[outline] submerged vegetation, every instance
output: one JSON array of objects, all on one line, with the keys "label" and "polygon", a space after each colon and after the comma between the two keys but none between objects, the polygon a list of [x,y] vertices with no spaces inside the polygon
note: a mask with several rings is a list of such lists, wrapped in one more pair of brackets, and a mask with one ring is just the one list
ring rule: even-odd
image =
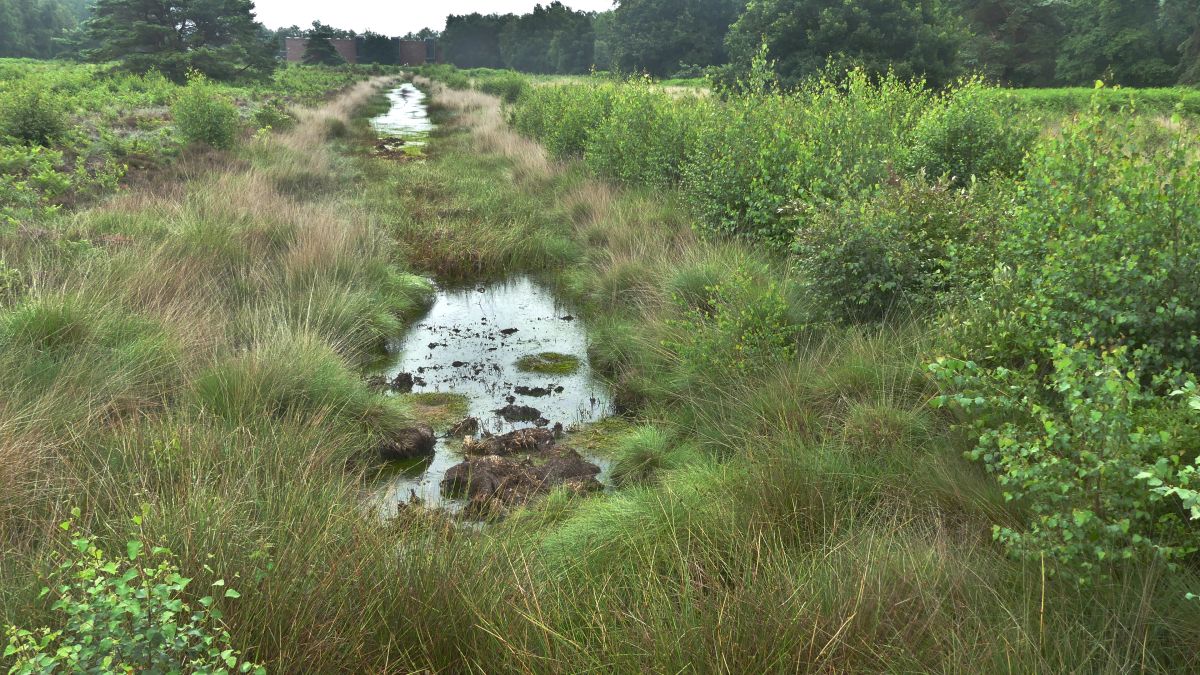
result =
[{"label": "submerged vegetation", "polygon": [[578,358],[572,355],[547,352],[543,353],[524,356],[516,361],[517,368],[523,371],[548,374],[569,374],[579,370],[580,362]]},{"label": "submerged vegetation", "polygon": [[[136,641],[114,630],[112,653],[138,660],[155,649],[194,670],[413,671],[1188,671],[1197,668],[1196,481],[1196,268],[1200,178],[1192,116],[1114,105],[1109,89],[1067,114],[971,79],[936,94],[917,84],[850,70],[783,90],[762,58],[742,87],[704,93],[657,86],[643,78],[531,83],[516,73],[428,68],[422,80],[439,124],[417,159],[378,153],[362,117],[394,78],[363,79],[355,70],[290,68],[256,87],[122,75],[94,79],[92,68],[7,63],[4,151],[28,158],[0,197],[0,510],[0,624],[12,627],[1,663],[28,665],[74,638],[90,616],[130,622]],[[588,495],[562,487],[484,527],[462,527],[451,513],[411,506],[383,522],[364,502],[364,457],[417,420],[448,428],[465,414],[463,400],[445,392],[383,396],[363,373],[431,298],[426,273],[450,282],[515,273],[537,273],[573,305],[590,330],[589,365],[610,379],[625,419],[568,434],[564,442],[596,447],[611,461],[608,492]],[[578,358],[538,353],[526,365],[558,374],[581,367]],[[156,175],[102,169],[140,148]],[[86,200],[44,188],[67,179],[89,184]],[[172,615],[146,613],[139,599],[162,604]],[[65,655],[90,666],[90,650]]]}]

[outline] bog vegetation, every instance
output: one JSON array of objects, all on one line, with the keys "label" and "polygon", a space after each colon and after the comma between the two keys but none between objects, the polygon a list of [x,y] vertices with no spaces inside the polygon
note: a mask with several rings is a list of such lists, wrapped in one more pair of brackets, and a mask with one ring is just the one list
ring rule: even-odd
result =
[{"label": "bog vegetation", "polygon": [[[664,86],[649,76],[532,77],[509,70],[428,66],[419,70],[440,124],[421,156],[379,157],[362,117],[380,105],[379,88],[397,80],[377,68],[303,66],[235,76],[228,70],[258,64],[247,24],[239,39],[97,65],[0,61],[0,665],[21,673],[54,670],[555,672],[1108,671],[1190,672],[1199,668],[1200,368],[1200,181],[1197,92],[1183,88],[1014,90],[908,59],[944,53],[943,4],[903,4],[909,52],[884,61],[870,44],[832,60],[730,37],[686,56],[722,67],[701,87]],[[479,529],[438,510],[410,507],[383,521],[364,505],[364,457],[433,408],[456,410],[457,399],[383,396],[366,385],[361,371],[429,302],[427,275],[471,281],[518,271],[539,274],[576,308],[592,334],[588,362],[610,380],[623,415],[578,435],[612,460],[612,490],[586,497],[562,489]],[[675,68],[648,0],[587,21],[558,4],[500,28],[495,53],[532,71],[578,70],[580,35],[608,21],[629,40],[611,55]],[[1102,2],[1037,4],[1038,20],[1073,36],[1051,51],[1037,30],[1013,73],[1078,81],[1116,63],[1146,82],[1175,83],[1188,55],[1158,46],[1071,71],[1093,42],[1139,21]],[[838,42],[842,3],[778,1],[687,15],[687,22],[770,36],[800,30],[783,44]],[[562,374],[582,364],[548,351],[522,366]],[[994,36],[973,45],[1009,54]],[[779,26],[780,11],[812,20]]]}]

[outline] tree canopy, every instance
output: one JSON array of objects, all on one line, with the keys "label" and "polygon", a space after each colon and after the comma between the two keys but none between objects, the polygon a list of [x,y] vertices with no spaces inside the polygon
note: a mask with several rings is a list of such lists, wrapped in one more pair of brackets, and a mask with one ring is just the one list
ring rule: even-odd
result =
[{"label": "tree canopy", "polygon": [[732,61],[742,68],[747,66],[762,43],[766,43],[771,58],[776,61],[778,74],[786,86],[818,73],[830,63],[839,66],[859,66],[872,73],[894,72],[904,78],[924,77],[931,85],[939,86],[947,83],[959,73],[958,51],[966,35],[939,0],[751,0],[742,16],[731,26],[727,41]]},{"label": "tree canopy", "polygon": [[611,51],[613,65],[626,72],[645,71],[658,76],[671,76],[686,66],[706,66],[724,63],[726,59],[724,39],[729,28],[745,5],[745,0],[618,0],[618,5],[612,15],[610,33],[607,37],[608,47]]},{"label": "tree canopy", "polygon": [[594,37],[589,13],[572,11],[557,0],[546,6],[537,5],[532,12],[507,21],[501,30],[499,44],[504,65],[515,70],[538,73],[585,73],[592,64]]},{"label": "tree canopy", "polygon": [[481,67],[500,68],[504,67],[504,60],[501,53],[500,40],[501,33],[506,25],[516,19],[515,15],[509,14],[505,15],[472,13],[467,15],[451,15],[447,17],[445,28],[442,34],[442,44],[447,60],[461,68],[472,68]]},{"label": "tree canopy", "polygon": [[67,48],[62,42],[62,38],[70,31],[76,28],[88,15],[86,0],[0,0],[0,57],[18,57],[49,58],[61,55]]},{"label": "tree canopy", "polygon": [[117,61],[125,68],[139,72],[158,70],[173,80],[182,81],[189,70],[195,70],[215,79],[228,79],[239,76],[259,74],[273,69],[276,46],[264,37],[261,25],[255,20],[252,0],[97,0],[93,8],[93,17],[86,25],[86,34],[98,47],[86,51],[85,57],[95,61]]},{"label": "tree canopy", "polygon": [[345,59],[336,49],[330,40],[337,38],[335,30],[330,27],[315,21],[312,30],[308,32],[306,45],[302,58],[303,63],[311,65],[334,65],[345,63]]}]

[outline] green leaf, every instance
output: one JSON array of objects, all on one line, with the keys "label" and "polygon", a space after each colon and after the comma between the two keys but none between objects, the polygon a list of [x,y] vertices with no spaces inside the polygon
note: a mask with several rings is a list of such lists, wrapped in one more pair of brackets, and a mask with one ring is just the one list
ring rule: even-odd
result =
[{"label": "green leaf", "polygon": [[233,589],[227,589],[223,597],[236,599],[241,597],[240,593]]},{"label": "green leaf", "polygon": [[130,561],[136,561],[143,549],[143,542],[136,540],[127,541],[127,551]]}]

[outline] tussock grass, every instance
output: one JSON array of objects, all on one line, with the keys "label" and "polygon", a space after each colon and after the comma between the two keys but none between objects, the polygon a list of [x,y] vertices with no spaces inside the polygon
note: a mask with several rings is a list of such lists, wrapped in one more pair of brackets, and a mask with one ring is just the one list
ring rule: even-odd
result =
[{"label": "tussock grass", "polygon": [[[832,328],[814,321],[820,314],[791,272],[752,246],[698,238],[675,194],[606,186],[571,165],[542,164],[526,141],[497,123],[499,104],[476,92],[434,92],[445,118],[426,165],[403,167],[411,178],[399,201],[408,208],[443,219],[446,235],[471,253],[434,246],[413,253],[430,270],[496,269],[487,263],[462,266],[458,257],[475,255],[540,270],[585,308],[592,338],[589,357],[615,384],[619,403],[636,411],[643,423],[616,439],[611,452],[620,489],[604,497],[580,500],[560,493],[481,536],[468,563],[461,548],[441,548],[429,557],[455,556],[470,567],[505,562],[497,583],[513,592],[505,598],[473,598],[465,587],[456,601],[426,590],[454,608],[453,629],[467,663],[520,672],[576,672],[587,669],[715,672],[926,671],[1170,670],[1193,662],[1186,649],[1198,611],[1180,600],[1178,585],[1151,572],[1104,587],[1081,589],[1007,558],[991,539],[991,523],[1015,522],[1016,511],[986,474],[961,458],[963,447],[944,416],[926,405],[934,390],[924,370],[925,355],[934,340],[921,326],[898,323],[876,328]],[[685,331],[688,312],[711,313],[712,289],[737,271],[764,287],[773,281],[787,302],[787,324],[796,327],[794,354],[749,374],[693,372],[670,345]],[[566,234],[579,249],[573,256],[528,259],[505,234],[530,218],[546,224],[543,233]],[[419,663],[437,669],[443,655],[431,642]],[[473,618],[477,629],[463,630],[460,611]]]},{"label": "tussock grass", "polygon": [[[0,308],[0,623],[41,624],[46,607],[36,595],[62,541],[54,532],[72,504],[84,509],[83,525],[120,549],[129,516],[144,513],[148,538],[174,549],[197,590],[222,577],[243,594],[220,605],[238,648],[277,671],[493,672],[1174,671],[1194,669],[1200,607],[1183,599],[1187,583],[1152,571],[1083,590],[1002,556],[988,528],[1013,512],[990,479],[965,461],[945,418],[923,404],[933,392],[920,364],[930,337],[917,325],[844,329],[811,325],[812,309],[780,262],[744,244],[701,240],[673,194],[607,187],[508,131],[495,98],[434,91],[444,117],[423,164],[339,156],[329,140],[330,119],[349,123],[374,90],[363,84],[320,110],[298,110],[296,128],[228,155],[197,161],[171,189],[134,192],[60,221],[51,232],[5,237],[2,257],[30,282]],[[366,354],[428,298],[428,286],[396,264],[452,278],[536,269],[581,306],[592,333],[591,363],[608,375],[637,422],[611,443],[620,489],[586,498],[562,490],[485,531],[459,527],[436,513],[410,508],[384,523],[364,505],[362,478],[346,465],[415,412],[407,402],[371,394],[356,373]],[[774,281],[785,299],[794,350],[754,370],[698,373],[674,345],[692,317],[712,314],[713,287],[739,272],[761,288]],[[330,190],[311,195],[280,188],[280,178],[303,173],[321,176]]]}]

